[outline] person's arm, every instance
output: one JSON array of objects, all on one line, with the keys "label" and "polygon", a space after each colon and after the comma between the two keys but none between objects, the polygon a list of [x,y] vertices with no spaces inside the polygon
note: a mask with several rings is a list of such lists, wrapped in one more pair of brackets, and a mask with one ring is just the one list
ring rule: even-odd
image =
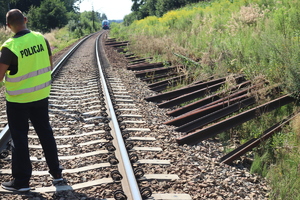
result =
[{"label": "person's arm", "polygon": [[52,53],[50,45],[47,39],[45,38],[46,43],[49,55],[50,62],[51,70],[53,70],[53,64]]},{"label": "person's arm", "polygon": [[4,78],[6,72],[9,66],[9,65],[1,63],[0,64],[0,82],[2,82]]},{"label": "person's arm", "polygon": [[4,46],[0,52],[0,82],[1,86],[0,86],[1,88],[4,84],[3,81],[5,74],[9,67],[9,63],[11,58],[9,54],[8,55],[9,51],[5,51],[7,50]]},{"label": "person's arm", "polygon": [[51,70],[53,70],[53,63],[52,56],[49,56],[50,62]]},{"label": "person's arm", "polygon": [[1,63],[0,64],[0,89],[4,84],[3,80],[6,72],[9,66],[10,65],[8,65]]}]

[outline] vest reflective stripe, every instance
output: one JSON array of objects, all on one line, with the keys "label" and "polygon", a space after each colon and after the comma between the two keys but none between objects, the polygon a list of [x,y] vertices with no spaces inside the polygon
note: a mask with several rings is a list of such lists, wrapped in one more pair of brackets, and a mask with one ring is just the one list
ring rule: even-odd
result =
[{"label": "vest reflective stripe", "polygon": [[10,95],[17,95],[25,93],[29,93],[37,91],[47,87],[50,86],[52,81],[48,81],[48,82],[35,86],[31,88],[21,89],[22,90],[9,91],[5,91]]},{"label": "vest reflective stripe", "polygon": [[19,82],[26,79],[37,76],[41,74],[46,73],[50,71],[51,71],[51,67],[50,66],[42,69],[40,69],[36,71],[31,72],[22,76],[14,78],[9,78],[6,74],[5,78],[6,82]]}]

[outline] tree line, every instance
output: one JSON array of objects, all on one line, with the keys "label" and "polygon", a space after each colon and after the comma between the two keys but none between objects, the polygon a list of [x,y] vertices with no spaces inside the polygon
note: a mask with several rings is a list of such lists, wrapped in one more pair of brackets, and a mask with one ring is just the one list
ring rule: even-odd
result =
[{"label": "tree line", "polygon": [[133,11],[130,14],[125,16],[124,21],[125,25],[129,25],[135,20],[139,20],[144,18],[148,16],[155,16],[160,17],[168,11],[180,8],[189,4],[196,3],[202,1],[208,1],[206,0],[132,0],[133,4],[131,10]]},{"label": "tree line", "polygon": [[48,32],[52,29],[59,28],[69,25],[70,30],[81,29],[81,28],[86,29],[95,30],[100,28],[101,20],[107,19],[106,15],[98,12],[90,11],[86,11],[82,13],[79,12],[79,8],[78,6],[81,0],[0,0],[0,26],[5,26],[6,22],[6,14],[8,10],[16,8],[21,10],[28,18],[28,27],[31,29],[43,32]]}]

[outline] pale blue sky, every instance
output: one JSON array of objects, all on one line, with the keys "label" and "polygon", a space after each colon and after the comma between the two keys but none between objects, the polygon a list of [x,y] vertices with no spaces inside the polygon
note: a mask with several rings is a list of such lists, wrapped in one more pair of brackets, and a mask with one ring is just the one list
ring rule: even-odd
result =
[{"label": "pale blue sky", "polygon": [[83,0],[81,4],[79,5],[80,9],[80,12],[87,11],[92,11],[92,7],[94,7],[94,11],[96,11],[100,13],[105,13],[109,20],[116,20],[123,19],[125,15],[131,13],[131,7],[133,3],[131,0]]}]

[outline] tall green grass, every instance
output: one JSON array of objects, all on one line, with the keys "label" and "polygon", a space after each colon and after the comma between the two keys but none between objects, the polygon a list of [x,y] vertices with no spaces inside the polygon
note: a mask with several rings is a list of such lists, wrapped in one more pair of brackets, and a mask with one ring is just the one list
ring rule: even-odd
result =
[{"label": "tall green grass", "polygon": [[153,16],[148,17],[142,20],[136,21],[128,27],[115,25],[111,32],[111,36],[126,40],[131,40],[133,43],[131,50],[140,54],[158,54],[161,60],[169,59],[174,62],[180,62],[176,56],[170,54],[169,51],[181,54],[196,60],[199,59],[203,70],[210,74],[219,74],[221,76],[228,72],[237,73],[243,73],[252,79],[256,76],[263,76],[272,83],[281,83],[287,92],[297,92],[300,88],[298,77],[294,75],[300,72],[297,66],[300,62],[300,45],[299,41],[300,33],[300,1],[278,0],[217,0],[210,3],[200,3],[177,10],[168,12],[164,16],[160,18]]}]

